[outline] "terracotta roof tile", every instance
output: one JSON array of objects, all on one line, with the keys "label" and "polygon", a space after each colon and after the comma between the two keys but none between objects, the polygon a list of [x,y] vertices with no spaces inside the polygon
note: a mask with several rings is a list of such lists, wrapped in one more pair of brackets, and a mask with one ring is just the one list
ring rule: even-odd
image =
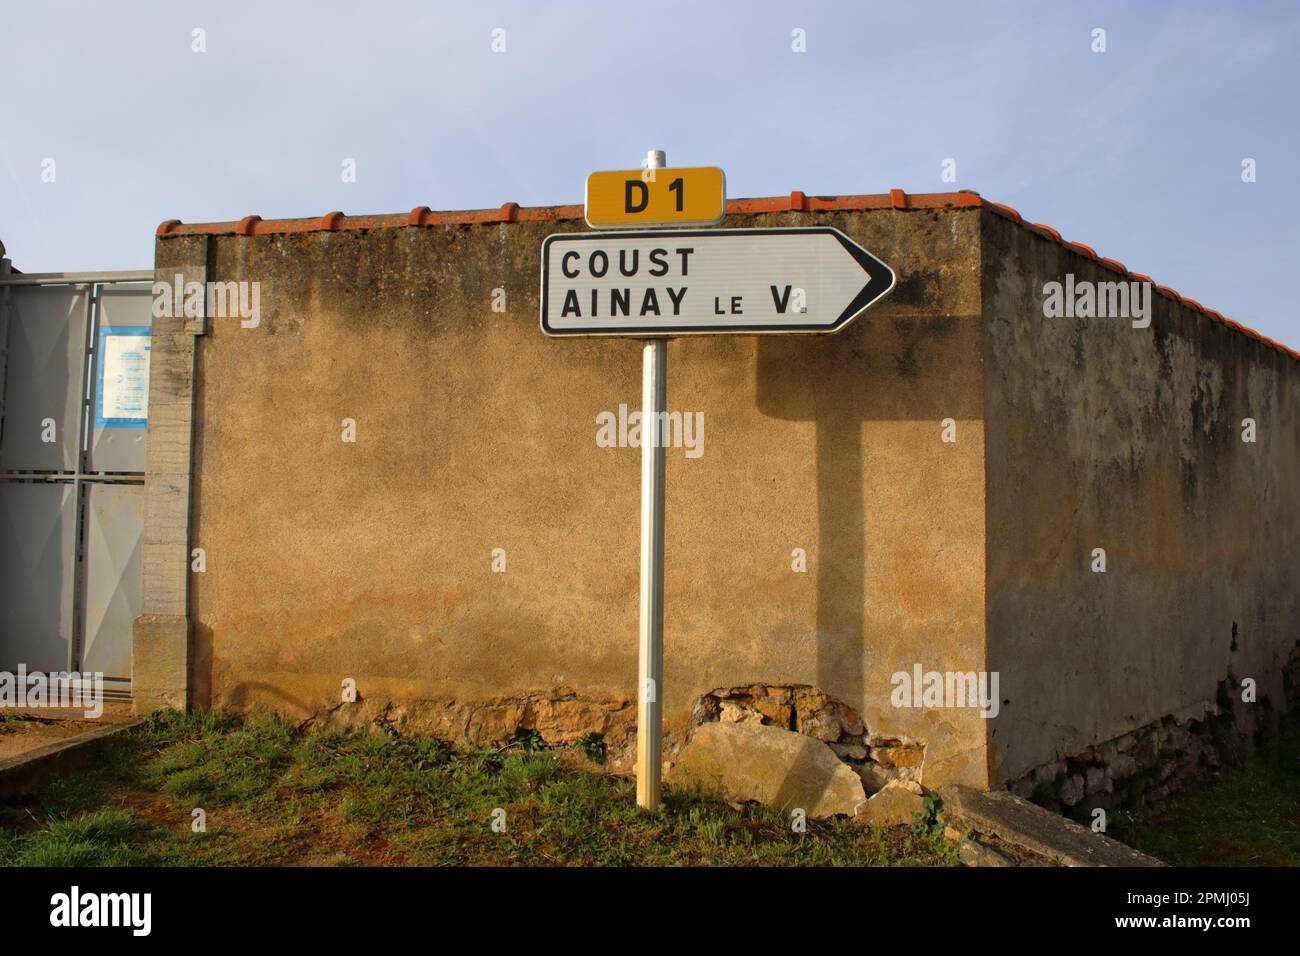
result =
[{"label": "terracotta roof tile", "polygon": [[[460,224],[583,220],[585,211],[581,205],[522,207],[511,201],[496,209],[459,211],[435,211],[421,205],[404,214],[351,216],[335,211],[318,218],[267,220],[252,214],[237,222],[184,224],[177,220],[168,220],[159,225],[156,235],[161,239],[189,235],[228,235],[255,236],[322,231],[360,230]],[[727,214],[879,209],[916,210],[943,208],[982,207],[1044,237],[1076,251],[1135,281],[1151,282],[1148,276],[1130,271],[1118,261],[1101,257],[1089,245],[1065,241],[1055,229],[1040,223],[1028,223],[1010,206],[983,199],[978,193],[967,190],[949,193],[909,194],[898,188],[886,194],[839,196],[809,196],[801,191],[792,191],[788,196],[752,199],[728,199]],[[1239,331],[1299,361],[1299,353],[1163,286],[1155,285],[1156,290],[1233,330]]]}]

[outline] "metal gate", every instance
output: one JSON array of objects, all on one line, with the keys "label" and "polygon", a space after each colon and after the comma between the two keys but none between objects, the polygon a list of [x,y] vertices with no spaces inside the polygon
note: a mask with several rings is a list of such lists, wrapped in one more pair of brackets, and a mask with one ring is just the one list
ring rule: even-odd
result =
[{"label": "metal gate", "polygon": [[106,698],[129,699],[132,667],[132,630],[141,600],[141,547],[144,517],[152,273],[8,275],[0,271],[0,671],[102,673]]}]

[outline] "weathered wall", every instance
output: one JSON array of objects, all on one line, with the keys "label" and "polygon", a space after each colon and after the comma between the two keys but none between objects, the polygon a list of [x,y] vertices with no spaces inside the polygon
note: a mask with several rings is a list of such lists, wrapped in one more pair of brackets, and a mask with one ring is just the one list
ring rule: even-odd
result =
[{"label": "weathered wall", "polygon": [[[340,681],[352,676],[366,698],[471,704],[562,688],[628,718],[636,680],[639,450],[596,447],[596,414],[639,402],[640,345],[635,340],[547,340],[537,328],[539,252],[544,235],[581,224],[522,223],[211,238],[208,279],[261,282],[262,325],[244,330],[237,319],[212,318],[197,355],[193,544],[207,550],[208,570],[194,577],[191,599],[195,702],[238,708],[267,704],[305,715],[338,703]],[[899,710],[889,706],[890,674],[913,666],[984,669],[984,402],[978,210],[954,209],[730,216],[727,226],[833,224],[894,266],[898,288],[861,321],[835,336],[681,338],[670,343],[668,409],[705,412],[705,453],[696,460],[667,450],[665,721],[677,740],[688,724],[692,699],[714,688],[758,682],[811,684],[860,707],[868,727],[926,741],[925,783],[986,782],[985,723],[975,711]],[[158,241],[158,270],[195,260],[201,238],[178,236]],[[957,419],[960,442],[941,444],[939,421]],[[808,574],[791,572],[793,548],[808,550]],[[506,550],[508,573],[490,573],[491,551]],[[357,443],[340,441],[343,418],[357,420]],[[508,312],[491,311],[492,289],[506,289]]]},{"label": "weathered wall", "polygon": [[[987,525],[989,667],[1000,672],[1004,706],[991,726],[991,778],[999,783],[1169,715],[1200,717],[1213,708],[1219,681],[1254,677],[1275,707],[1282,701],[1281,672],[1300,635],[1300,501],[1300,363],[1164,295],[1155,294],[1152,325],[1138,330],[1126,319],[1046,319],[1043,314],[1043,284],[1066,276],[1102,282],[1124,278],[1099,263],[987,211],[981,214],[986,335],[984,344],[988,506]],[[1241,441],[1243,418],[1258,421],[1257,443]],[[1093,548],[1105,548],[1107,571],[1091,572]]]}]

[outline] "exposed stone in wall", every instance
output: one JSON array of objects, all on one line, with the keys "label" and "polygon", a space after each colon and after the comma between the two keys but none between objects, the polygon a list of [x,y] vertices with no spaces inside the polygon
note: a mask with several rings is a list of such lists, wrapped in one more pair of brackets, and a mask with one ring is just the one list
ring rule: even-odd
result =
[{"label": "exposed stone in wall", "polygon": [[1283,699],[1277,707],[1265,696],[1250,704],[1241,700],[1241,680],[1232,675],[1220,683],[1215,704],[1200,718],[1167,717],[1086,749],[1080,754],[1046,764],[1010,783],[1007,789],[1044,807],[1089,822],[1095,809],[1135,808],[1165,798],[1175,791],[1204,778],[1242,765],[1263,741],[1278,734],[1284,726],[1300,718],[1300,641],[1283,671]]},{"label": "exposed stone in wall", "polygon": [[[495,698],[485,701],[363,699],[316,712],[303,725],[343,731],[428,735],[460,747],[501,746],[515,739],[521,731],[535,731],[550,745],[572,744],[595,733],[604,739],[610,770],[630,771],[635,763],[636,709],[634,700],[585,698],[565,686],[550,690]],[[877,793],[893,781],[920,782],[925,746],[911,738],[866,727],[857,710],[811,686],[754,684],[716,690],[698,697],[693,707],[691,729],[710,722],[772,726],[802,734],[822,742],[859,777],[867,794]],[[670,731],[662,744],[666,762],[673,764],[686,741]]]},{"label": "exposed stone in wall", "polygon": [[600,734],[616,764],[635,742],[636,709],[632,701],[624,699],[594,699],[581,697],[570,689],[561,687],[549,691],[470,702],[447,699],[400,701],[363,699],[322,711],[307,720],[304,725],[359,732],[382,730],[403,734],[428,735],[461,747],[499,746],[512,740],[522,731],[537,731],[548,744],[572,744],[592,734]]},{"label": "exposed stone in wall", "polygon": [[809,685],[752,684],[714,690],[698,698],[692,708],[692,727],[712,722],[768,725],[800,733],[825,742],[836,755],[859,775],[868,794],[879,792],[892,781],[921,781],[925,747],[921,742],[879,729],[868,728],[857,710]]}]

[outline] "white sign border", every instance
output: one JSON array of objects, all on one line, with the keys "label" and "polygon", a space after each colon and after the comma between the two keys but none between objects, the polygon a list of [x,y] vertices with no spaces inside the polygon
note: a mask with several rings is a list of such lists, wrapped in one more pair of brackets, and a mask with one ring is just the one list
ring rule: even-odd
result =
[{"label": "white sign border", "polygon": [[[541,277],[540,324],[542,333],[555,338],[598,337],[666,338],[693,335],[827,334],[839,331],[857,319],[870,308],[892,292],[897,283],[897,277],[891,267],[834,226],[804,226],[800,227],[757,227],[730,229],[671,228],[643,230],[606,229],[592,232],[575,231],[549,234],[542,243],[540,269]],[[833,325],[748,326],[734,325],[715,327],[674,327],[555,330],[547,325],[547,310],[549,277],[547,273],[549,247],[553,242],[588,240],[606,237],[616,240],[702,236],[753,235],[757,234],[776,235],[807,234],[829,234],[835,236],[856,259],[855,249],[865,253],[881,270],[873,270],[864,267],[864,273],[873,283],[886,272],[890,278],[888,286],[850,314],[852,303]]]}]

